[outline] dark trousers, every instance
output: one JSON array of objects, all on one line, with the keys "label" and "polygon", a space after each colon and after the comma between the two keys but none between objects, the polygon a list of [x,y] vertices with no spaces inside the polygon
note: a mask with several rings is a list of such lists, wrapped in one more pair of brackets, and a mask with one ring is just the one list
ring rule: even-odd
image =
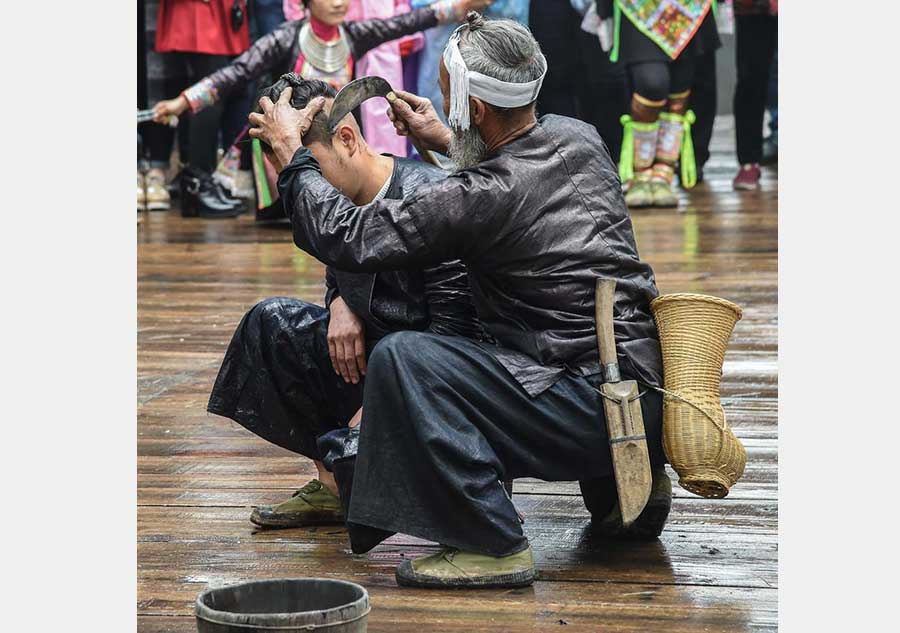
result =
[{"label": "dark trousers", "polygon": [[737,80],[734,97],[734,108],[737,152],[739,164],[760,163],[762,156],[763,124],[770,70],[777,45],[777,17],[765,15],[735,16]]},{"label": "dark trousers", "polygon": [[569,0],[543,0],[529,3],[529,25],[547,60],[548,70],[538,100],[537,108],[540,114],[557,114],[577,118],[594,125],[614,158],[619,158],[622,130],[619,119],[627,110],[624,70],[622,64],[613,64],[602,50],[597,36],[583,31],[580,27],[582,16],[573,9]]},{"label": "dark trousers", "polygon": [[316,439],[329,431],[344,427],[363,403],[363,381],[356,385],[346,382],[334,371],[328,352],[327,331],[330,314],[327,309],[301,300],[289,298],[271,298],[258,303],[242,319],[227,350],[208,403],[208,411],[234,420],[255,434],[272,443],[315,460],[322,460]]},{"label": "dark trousers", "polygon": [[[392,533],[399,532],[473,552],[502,556],[522,550],[527,543],[515,510],[501,483],[505,478],[534,477],[550,481],[595,480],[613,475],[602,400],[591,378],[567,374],[535,398],[530,396],[490,352],[490,346],[467,339],[416,332],[401,332],[386,336],[375,347],[368,364],[360,439],[348,517],[351,544],[355,552],[366,551]],[[652,465],[666,463],[661,444],[661,396],[651,391],[641,400]]]},{"label": "dark trousers", "polygon": [[694,77],[689,107],[696,114],[696,120],[692,127],[692,138],[697,168],[702,168],[711,156],[709,150],[717,108],[716,51],[711,51],[696,58]]},{"label": "dark trousers", "polygon": [[669,95],[683,92],[691,88],[694,79],[695,67],[695,57],[680,57],[673,61],[657,61],[639,62],[627,65],[633,91],[647,99],[658,101],[667,99]]},{"label": "dark trousers", "polygon": [[[211,174],[216,165],[219,132],[221,125],[224,104],[220,102],[203,110],[195,115],[186,114],[178,127],[186,130],[188,153],[186,161],[190,166]],[[168,98],[172,98],[197,81],[228,64],[231,58],[227,56],[194,53],[172,52],[161,55],[164,67],[163,89]],[[144,141],[151,163],[163,163],[169,160],[175,137],[175,130],[165,125],[149,124],[143,126]]]},{"label": "dark trousers", "polygon": [[568,0],[543,0],[529,4],[529,20],[530,28],[539,44],[547,62],[547,71],[538,100],[538,110],[543,114],[551,113],[572,117],[578,117],[577,87],[584,77],[580,65],[580,56],[574,41],[581,19]]}]

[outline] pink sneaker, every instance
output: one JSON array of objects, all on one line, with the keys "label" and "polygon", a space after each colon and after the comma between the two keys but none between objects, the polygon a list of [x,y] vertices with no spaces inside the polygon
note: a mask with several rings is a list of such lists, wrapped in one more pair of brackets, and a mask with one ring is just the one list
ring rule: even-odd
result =
[{"label": "pink sneaker", "polygon": [[759,182],[761,174],[761,170],[758,164],[742,165],[733,181],[733,186],[735,190],[755,190],[759,188]]}]

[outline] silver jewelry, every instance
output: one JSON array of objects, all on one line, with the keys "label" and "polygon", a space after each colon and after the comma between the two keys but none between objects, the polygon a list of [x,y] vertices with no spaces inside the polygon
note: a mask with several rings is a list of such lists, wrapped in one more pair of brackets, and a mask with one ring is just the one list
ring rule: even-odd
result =
[{"label": "silver jewelry", "polygon": [[300,49],[307,61],[317,69],[326,73],[333,73],[346,66],[350,51],[346,35],[343,26],[339,26],[339,38],[327,42],[318,37],[314,32],[309,21],[301,27],[299,35]]}]

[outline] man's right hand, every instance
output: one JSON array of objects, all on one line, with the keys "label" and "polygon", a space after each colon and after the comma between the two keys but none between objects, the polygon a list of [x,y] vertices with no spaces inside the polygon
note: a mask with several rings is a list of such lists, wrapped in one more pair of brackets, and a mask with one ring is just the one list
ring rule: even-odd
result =
[{"label": "man's right hand", "polygon": [[363,321],[352,312],[341,297],[336,297],[330,306],[330,318],[327,335],[329,354],[335,371],[348,383],[359,384],[360,375],[364,376],[366,372],[366,364],[365,333]]},{"label": "man's right hand", "polygon": [[422,148],[446,153],[451,135],[450,129],[441,121],[430,100],[401,90],[395,90],[395,99],[389,99],[390,105],[387,111],[387,115],[393,123],[398,134],[402,136],[413,136]]},{"label": "man's right hand", "polygon": [[179,116],[185,112],[189,107],[187,99],[182,95],[174,99],[166,100],[157,103],[153,108],[154,115],[153,120],[158,123],[164,124],[168,124],[170,117],[175,116]]}]

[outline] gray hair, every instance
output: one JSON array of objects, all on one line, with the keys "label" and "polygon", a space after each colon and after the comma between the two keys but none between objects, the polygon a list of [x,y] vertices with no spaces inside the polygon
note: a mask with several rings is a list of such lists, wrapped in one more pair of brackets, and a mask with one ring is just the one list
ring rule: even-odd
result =
[{"label": "gray hair", "polygon": [[467,24],[460,30],[459,50],[469,70],[478,72],[502,81],[514,83],[525,83],[536,80],[546,71],[547,63],[538,43],[530,31],[518,22],[506,19],[486,19],[476,12],[470,11],[466,17]]}]

